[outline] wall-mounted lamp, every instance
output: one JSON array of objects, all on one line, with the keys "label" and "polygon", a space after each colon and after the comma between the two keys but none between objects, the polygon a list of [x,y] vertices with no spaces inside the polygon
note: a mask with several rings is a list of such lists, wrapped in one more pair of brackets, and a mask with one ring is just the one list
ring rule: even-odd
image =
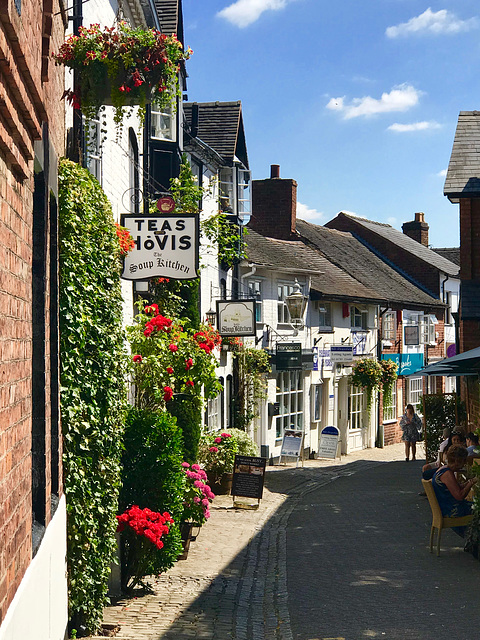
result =
[{"label": "wall-mounted lamp", "polygon": [[216,311],[210,308],[205,314],[206,322],[213,327],[217,326],[216,325],[216,321],[217,317]]},{"label": "wall-mounted lamp", "polygon": [[285,297],[285,301],[290,317],[291,324],[296,328],[303,328],[304,326],[303,318],[306,308],[308,297],[303,294],[301,287],[296,278],[293,292],[289,295]]}]

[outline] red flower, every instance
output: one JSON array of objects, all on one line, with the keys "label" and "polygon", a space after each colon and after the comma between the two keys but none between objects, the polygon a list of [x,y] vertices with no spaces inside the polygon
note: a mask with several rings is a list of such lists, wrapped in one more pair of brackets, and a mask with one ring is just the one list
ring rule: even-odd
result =
[{"label": "red flower", "polygon": [[169,346],[169,350],[172,352],[177,352],[178,350],[178,346],[174,344],[170,344]]},{"label": "red flower", "polygon": [[174,372],[173,368],[171,367],[167,367],[166,371],[167,371],[168,374],[173,374]]},{"label": "red flower", "polygon": [[164,401],[167,402],[171,400],[173,396],[173,390],[172,388],[168,386],[164,386],[163,391],[164,389]]},{"label": "red flower", "polygon": [[191,380],[187,380],[186,382],[186,386],[194,387],[192,386],[194,386],[194,382]]},{"label": "red flower", "polygon": [[193,362],[192,358],[190,358],[186,360],[185,370],[187,371],[193,366]]},{"label": "red flower", "polygon": [[133,358],[133,362],[137,362],[141,363],[143,359],[144,358],[140,355],[134,355]]},{"label": "red flower", "polygon": [[210,447],[209,450],[210,452],[214,453],[218,452],[218,448],[214,446]]},{"label": "red flower", "polygon": [[159,309],[157,304],[153,303],[155,304],[148,305],[145,307],[144,312],[146,314],[152,314],[152,313],[156,315],[159,313]]}]

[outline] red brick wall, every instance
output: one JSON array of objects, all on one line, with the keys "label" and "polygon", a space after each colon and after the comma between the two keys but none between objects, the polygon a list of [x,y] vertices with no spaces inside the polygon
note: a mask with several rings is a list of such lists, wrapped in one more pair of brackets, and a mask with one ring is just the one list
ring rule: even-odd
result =
[{"label": "red brick wall", "polygon": [[264,180],[252,180],[252,216],[248,226],[263,236],[286,240],[291,239],[296,229],[296,212],[297,182],[292,179],[273,178]]},{"label": "red brick wall", "polygon": [[[32,556],[32,473],[31,460],[32,438],[32,254],[33,240],[34,142],[42,139],[42,124],[50,121],[51,141],[58,157],[64,154],[64,107],[61,103],[63,72],[47,60],[48,54],[63,41],[64,25],[60,16],[58,3],[47,0],[22,0],[20,16],[12,0],[0,4],[0,101],[2,105],[0,124],[0,542],[0,623],[21,581]],[[46,398],[50,396],[49,375],[49,265],[48,261],[49,247],[46,243],[46,333],[45,338]],[[47,480],[45,494],[46,525],[50,518],[50,408],[47,400],[45,410],[47,423],[45,443]]]}]

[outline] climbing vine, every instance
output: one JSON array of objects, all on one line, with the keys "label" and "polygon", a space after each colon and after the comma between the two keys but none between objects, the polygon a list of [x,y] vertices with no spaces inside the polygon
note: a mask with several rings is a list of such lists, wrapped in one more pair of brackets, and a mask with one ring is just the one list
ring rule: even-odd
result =
[{"label": "climbing vine", "polygon": [[122,301],[120,283],[120,248],[109,203],[99,184],[88,171],[64,159],[59,165],[60,309],[61,404],[64,454],[64,485],[67,504],[67,544],[70,629],[76,628],[78,635],[84,635],[95,631],[100,623],[106,599],[110,563],[114,558],[117,504],[120,481],[120,460],[122,449],[126,392],[122,367],[124,360],[124,338],[122,330]]}]

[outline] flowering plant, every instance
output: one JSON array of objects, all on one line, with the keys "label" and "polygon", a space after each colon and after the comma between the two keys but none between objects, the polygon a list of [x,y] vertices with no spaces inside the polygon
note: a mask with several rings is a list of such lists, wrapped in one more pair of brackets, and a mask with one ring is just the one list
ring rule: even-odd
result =
[{"label": "flowering plant", "polygon": [[170,527],[174,522],[171,516],[168,512],[161,513],[155,512],[147,508],[141,509],[136,505],[132,505],[122,515],[117,515],[117,532],[123,532],[122,541],[122,585],[125,590],[131,589],[141,582],[142,578],[152,572],[164,570],[164,562],[160,553],[164,546],[163,539],[170,533]]},{"label": "flowering plant", "polygon": [[188,462],[183,462],[182,467],[184,468],[185,476],[184,511],[183,510],[182,521],[191,522],[196,526],[202,526],[210,516],[209,506],[215,496],[206,482],[207,478],[205,471],[201,469],[197,463],[190,466]]},{"label": "flowering plant", "polygon": [[[135,355],[132,359],[132,372],[137,394],[137,406],[163,410],[176,394],[198,400],[201,406],[202,389],[204,397],[209,398],[217,395],[221,387],[215,373],[216,364],[215,349],[222,342],[219,334],[210,326],[202,326],[200,330],[187,329],[180,320],[165,317],[160,312],[157,304],[147,304],[136,317],[136,323],[127,329],[132,351]],[[140,301],[139,308],[143,308],[144,302]]]},{"label": "flowering plant", "polygon": [[120,252],[121,256],[125,256],[135,247],[135,243],[128,229],[115,222],[116,232],[120,248]]},{"label": "flowering plant", "polygon": [[80,27],[78,36],[70,35],[57,53],[51,53],[55,62],[78,71],[80,76],[80,88],[78,92],[67,90],[64,96],[72,102],[75,108],[80,108],[86,117],[90,119],[96,115],[100,106],[105,103],[102,90],[110,83],[110,93],[111,103],[115,108],[115,123],[121,123],[125,106],[135,104],[143,105],[152,98],[163,106],[170,105],[179,92],[178,85],[179,64],[190,57],[192,50],[182,51],[182,45],[174,35],[168,36],[154,29],[131,28],[126,22],[121,22],[115,27],[101,29],[99,24],[92,24],[89,28]]},{"label": "flowering plant", "polygon": [[214,481],[218,482],[225,473],[233,473],[235,455],[238,451],[238,443],[235,437],[225,431],[220,432],[205,434],[201,437],[199,448],[199,460],[202,466],[209,475],[211,475]]},{"label": "flowering plant", "polygon": [[351,378],[351,384],[356,387],[361,387],[367,390],[367,411],[370,415],[371,404],[374,390],[381,388],[382,378],[382,368],[379,362],[372,358],[362,358],[353,366],[353,370]]},{"label": "flowering plant", "polygon": [[398,376],[398,367],[397,363],[390,359],[380,360],[382,372],[381,385],[383,396],[383,400],[384,406],[391,404],[393,389]]}]

